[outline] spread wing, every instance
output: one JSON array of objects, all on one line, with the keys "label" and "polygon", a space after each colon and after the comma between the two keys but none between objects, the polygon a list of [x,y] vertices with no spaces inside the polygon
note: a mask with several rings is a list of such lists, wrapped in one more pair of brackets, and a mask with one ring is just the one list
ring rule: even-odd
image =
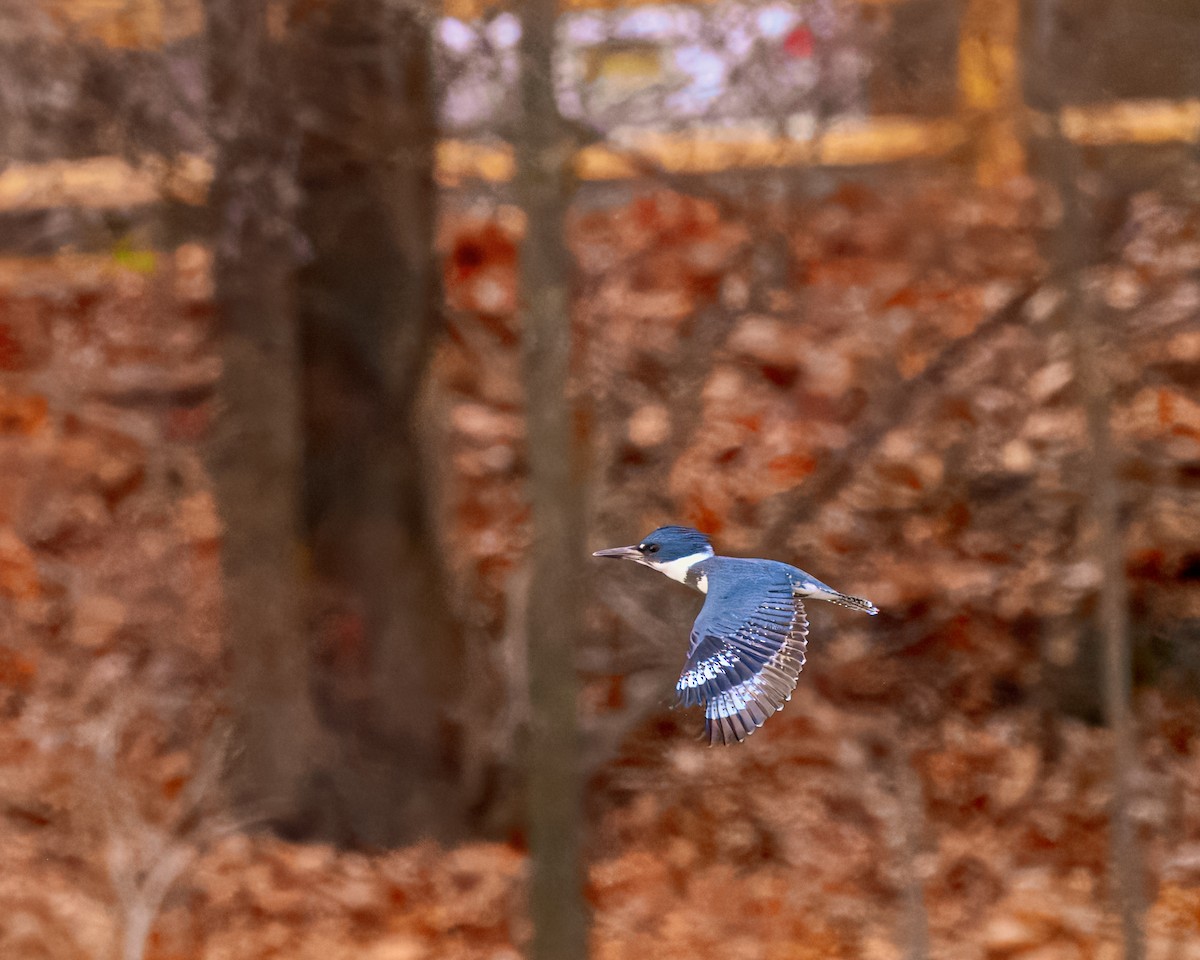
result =
[{"label": "spread wing", "polygon": [[676,687],[680,705],[705,705],[705,729],[710,744],[741,742],[789,699],[805,662],[808,622],[801,599],[794,594],[791,580],[784,574],[766,574],[719,590],[714,583],[694,626],[687,660]]}]

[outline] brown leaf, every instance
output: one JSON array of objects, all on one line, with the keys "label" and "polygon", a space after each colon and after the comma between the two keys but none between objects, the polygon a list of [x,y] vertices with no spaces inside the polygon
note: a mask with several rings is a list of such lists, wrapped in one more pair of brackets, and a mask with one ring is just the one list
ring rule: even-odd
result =
[{"label": "brown leaf", "polygon": [[35,662],[18,651],[6,646],[0,646],[0,685],[23,692],[27,691],[31,686],[37,671]]},{"label": "brown leaf", "polygon": [[807,454],[786,454],[771,459],[767,465],[769,472],[777,478],[791,482],[802,480],[812,474],[817,465],[815,458]]},{"label": "brown leaf", "polygon": [[14,434],[29,435],[35,433],[44,425],[48,410],[48,403],[45,397],[35,394],[24,395],[11,392],[0,388],[0,434]]},{"label": "brown leaf", "polygon": [[0,530],[0,594],[16,600],[25,600],[37,598],[42,591],[36,563],[33,553],[11,530]]}]

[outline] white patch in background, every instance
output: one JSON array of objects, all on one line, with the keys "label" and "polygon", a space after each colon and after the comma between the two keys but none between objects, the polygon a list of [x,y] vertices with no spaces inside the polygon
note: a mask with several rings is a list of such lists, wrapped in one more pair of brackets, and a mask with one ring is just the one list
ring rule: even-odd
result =
[{"label": "white patch in background", "polygon": [[605,19],[599,14],[591,12],[581,12],[574,15],[561,18],[560,22],[564,28],[567,41],[577,45],[588,45],[600,43],[607,39],[608,31]]},{"label": "white patch in background", "polygon": [[498,15],[488,24],[486,28],[488,39],[497,47],[501,49],[516,49],[521,35],[521,27],[519,19],[511,13],[506,12]]},{"label": "white patch in background", "polygon": [[764,37],[771,39],[778,39],[788,33],[800,20],[798,13],[790,6],[771,5],[760,9],[756,13],[755,19],[758,29]]},{"label": "white patch in background", "polygon": [[[682,583],[686,583],[687,574],[692,566],[713,556],[713,550],[708,550],[689,555],[669,562],[661,563],[650,561],[645,561],[647,565],[661,572],[670,578]],[[695,586],[702,592],[707,592],[707,577],[701,574]]]},{"label": "white patch in background", "polygon": [[679,71],[690,80],[683,88],[668,97],[668,102],[706,105],[725,90],[728,68],[726,62],[717,52],[696,44],[684,44],[673,51],[674,62]]},{"label": "white patch in background", "polygon": [[443,18],[438,25],[438,36],[442,43],[453,52],[463,54],[471,52],[477,43],[477,32],[465,23],[455,18]]}]

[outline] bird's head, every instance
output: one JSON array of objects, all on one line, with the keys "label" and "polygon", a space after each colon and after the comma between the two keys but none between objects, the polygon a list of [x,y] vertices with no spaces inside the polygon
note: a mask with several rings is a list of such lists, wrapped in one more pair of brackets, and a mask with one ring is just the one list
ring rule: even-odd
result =
[{"label": "bird's head", "polygon": [[708,537],[699,531],[689,527],[679,526],[664,526],[655,530],[634,545],[596,551],[592,556],[626,559],[669,573],[675,568],[683,569],[712,556],[713,550]]}]

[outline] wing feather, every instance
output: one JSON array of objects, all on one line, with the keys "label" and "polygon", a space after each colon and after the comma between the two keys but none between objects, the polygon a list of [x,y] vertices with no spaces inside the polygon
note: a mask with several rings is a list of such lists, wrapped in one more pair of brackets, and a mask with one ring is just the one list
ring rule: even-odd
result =
[{"label": "wing feather", "polygon": [[803,603],[786,576],[767,571],[755,576],[738,578],[732,585],[721,588],[710,575],[709,595],[693,629],[688,657],[676,687],[680,705],[704,705],[706,735],[710,744],[742,742],[789,700],[805,662],[808,623]]}]

